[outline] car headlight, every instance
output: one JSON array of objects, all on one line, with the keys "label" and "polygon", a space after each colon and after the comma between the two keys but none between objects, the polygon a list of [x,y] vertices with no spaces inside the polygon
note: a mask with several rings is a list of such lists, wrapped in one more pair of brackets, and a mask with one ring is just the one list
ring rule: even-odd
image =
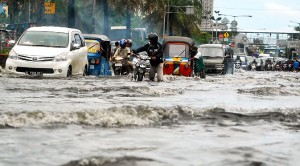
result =
[{"label": "car headlight", "polygon": [[54,61],[56,62],[65,61],[67,60],[67,53],[65,52],[61,54],[59,54],[59,55],[55,57]]},{"label": "car headlight", "polygon": [[12,49],[9,53],[9,54],[8,58],[13,59],[18,59],[18,56],[16,52]]}]

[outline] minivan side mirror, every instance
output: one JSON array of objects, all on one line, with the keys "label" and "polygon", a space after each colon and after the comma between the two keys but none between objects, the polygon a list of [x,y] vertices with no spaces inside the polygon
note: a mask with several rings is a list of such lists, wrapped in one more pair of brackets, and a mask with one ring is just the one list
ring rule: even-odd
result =
[{"label": "minivan side mirror", "polygon": [[75,50],[80,48],[80,44],[76,43],[72,43],[72,50]]}]

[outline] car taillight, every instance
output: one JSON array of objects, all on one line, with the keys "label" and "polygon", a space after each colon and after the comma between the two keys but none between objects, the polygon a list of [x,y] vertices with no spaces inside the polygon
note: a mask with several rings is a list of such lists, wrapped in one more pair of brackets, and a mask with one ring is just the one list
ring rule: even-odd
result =
[{"label": "car taillight", "polygon": [[91,59],[90,62],[92,64],[96,64],[96,65],[100,63],[100,60],[98,59]]}]

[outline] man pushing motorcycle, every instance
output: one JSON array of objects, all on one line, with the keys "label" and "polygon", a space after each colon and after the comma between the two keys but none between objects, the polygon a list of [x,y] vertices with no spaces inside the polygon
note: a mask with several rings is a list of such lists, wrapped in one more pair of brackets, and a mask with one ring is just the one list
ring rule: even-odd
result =
[{"label": "man pushing motorcycle", "polygon": [[150,66],[149,77],[150,81],[154,81],[156,72],[157,74],[157,80],[158,82],[163,81],[163,53],[162,44],[158,42],[158,35],[154,33],[150,34],[148,36],[149,43],[133,51],[135,54],[144,51],[146,51],[148,56],[151,58],[150,61]]}]

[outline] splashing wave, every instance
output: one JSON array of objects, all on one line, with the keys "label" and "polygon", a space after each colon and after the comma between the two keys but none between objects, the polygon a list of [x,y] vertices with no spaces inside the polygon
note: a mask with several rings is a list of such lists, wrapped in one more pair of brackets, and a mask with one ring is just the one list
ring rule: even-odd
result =
[{"label": "splashing wave", "polygon": [[141,105],[139,106],[132,106],[112,107],[108,109],[96,110],[85,110],[73,112],[45,112],[37,110],[38,111],[22,112],[4,112],[0,113],[0,128],[38,127],[57,126],[57,127],[74,124],[84,126],[109,127],[125,127],[136,126],[145,127],[165,125],[171,125],[185,123],[192,120],[204,121],[208,119],[212,121],[231,121],[237,123],[244,122],[248,123],[249,122],[261,120],[269,121],[292,122],[299,125],[300,117],[300,108],[288,109],[289,110],[279,108],[270,110],[266,109],[253,111],[254,110],[244,110],[232,108],[213,107],[207,108],[195,108],[183,106],[165,107],[154,107]]}]

